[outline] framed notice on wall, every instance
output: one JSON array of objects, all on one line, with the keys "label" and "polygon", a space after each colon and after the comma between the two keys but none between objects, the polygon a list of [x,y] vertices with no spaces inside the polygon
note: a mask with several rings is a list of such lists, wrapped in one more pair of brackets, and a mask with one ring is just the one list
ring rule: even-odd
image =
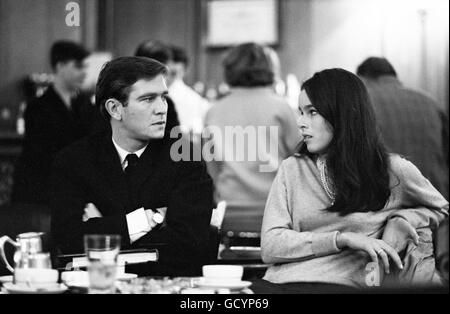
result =
[{"label": "framed notice on wall", "polygon": [[278,43],[279,30],[278,29],[278,18],[279,12],[278,0],[209,0],[207,8],[207,31],[206,42],[209,47],[223,47],[235,45],[247,42],[254,42],[262,44],[273,45]]}]

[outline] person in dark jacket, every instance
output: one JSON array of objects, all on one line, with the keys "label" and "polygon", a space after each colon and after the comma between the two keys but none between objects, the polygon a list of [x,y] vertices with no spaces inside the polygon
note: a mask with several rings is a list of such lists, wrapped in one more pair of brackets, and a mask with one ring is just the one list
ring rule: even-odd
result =
[{"label": "person in dark jacket", "polygon": [[401,83],[393,66],[387,59],[378,57],[369,57],[357,69],[357,73],[363,80],[369,92],[379,127],[384,141],[391,152],[399,154],[411,160],[431,183],[448,199],[449,195],[449,152],[448,148],[449,130],[448,115],[438,103],[425,93],[406,87]]},{"label": "person in dark jacket", "polygon": [[148,263],[145,273],[153,275],[199,275],[204,255],[207,250],[209,226],[213,206],[212,197],[212,181],[207,173],[205,164],[200,161],[175,161],[171,154],[171,148],[175,141],[185,139],[171,139],[165,131],[167,112],[167,88],[164,77],[167,68],[157,60],[141,57],[121,57],[106,64],[101,73],[96,87],[96,103],[104,116],[109,118],[111,130],[92,135],[64,149],[57,157],[53,170],[50,204],[52,215],[52,236],[62,253],[83,253],[83,235],[93,233],[121,235],[123,249],[159,247],[159,263]]},{"label": "person in dark jacket", "polygon": [[54,72],[54,80],[42,96],[28,103],[24,116],[25,120],[25,134],[23,151],[15,170],[12,203],[24,203],[48,205],[48,198],[49,178],[51,166],[56,154],[63,148],[88,134],[96,127],[103,128],[99,112],[86,95],[78,93],[85,77],[83,61],[90,53],[82,46],[72,41],[59,41],[54,43],[51,49],[51,65]]}]

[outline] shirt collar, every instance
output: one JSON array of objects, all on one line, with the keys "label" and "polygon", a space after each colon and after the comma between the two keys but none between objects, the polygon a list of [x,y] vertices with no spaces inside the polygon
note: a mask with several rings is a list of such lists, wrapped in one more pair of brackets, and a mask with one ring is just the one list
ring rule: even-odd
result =
[{"label": "shirt collar", "polygon": [[119,155],[120,160],[123,170],[127,165],[126,156],[129,154],[135,154],[139,157],[141,157],[141,156],[145,150],[147,148],[148,144],[142,148],[134,152],[130,152],[122,148],[116,143],[114,139],[112,139],[112,141]]}]

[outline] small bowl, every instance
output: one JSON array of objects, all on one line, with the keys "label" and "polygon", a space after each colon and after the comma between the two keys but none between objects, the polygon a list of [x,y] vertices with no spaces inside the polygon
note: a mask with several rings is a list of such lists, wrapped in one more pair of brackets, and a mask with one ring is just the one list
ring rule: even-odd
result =
[{"label": "small bowl", "polygon": [[242,278],[244,269],[243,266],[235,265],[205,265],[202,269],[204,279],[209,282],[240,282]]}]

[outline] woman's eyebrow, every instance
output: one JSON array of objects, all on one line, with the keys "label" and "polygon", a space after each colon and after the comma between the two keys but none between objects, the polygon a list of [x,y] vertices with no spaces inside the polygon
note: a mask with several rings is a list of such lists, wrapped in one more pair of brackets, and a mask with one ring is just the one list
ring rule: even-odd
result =
[{"label": "woman's eyebrow", "polygon": [[315,109],[315,108],[312,104],[308,104],[308,105],[303,106],[303,110],[301,106],[298,106],[298,110],[302,111],[306,111],[311,109]]}]

